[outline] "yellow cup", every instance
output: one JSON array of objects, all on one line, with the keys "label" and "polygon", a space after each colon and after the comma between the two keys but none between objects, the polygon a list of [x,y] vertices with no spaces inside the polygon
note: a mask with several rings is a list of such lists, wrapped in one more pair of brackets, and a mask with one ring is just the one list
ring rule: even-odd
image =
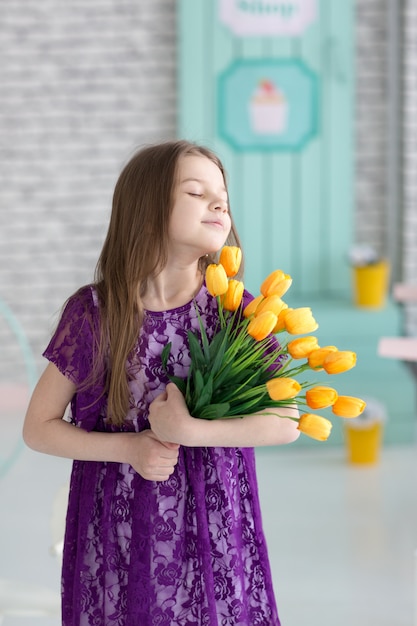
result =
[{"label": "yellow cup", "polygon": [[383,429],[383,424],[379,421],[375,421],[367,425],[361,425],[361,427],[355,427],[347,422],[344,427],[348,458],[349,462],[355,464],[363,464],[367,463],[372,464],[377,463],[381,449]]},{"label": "yellow cup", "polygon": [[386,259],[379,262],[364,266],[353,267],[353,277],[354,299],[355,304],[359,307],[382,308],[385,304],[389,283],[389,263]]}]

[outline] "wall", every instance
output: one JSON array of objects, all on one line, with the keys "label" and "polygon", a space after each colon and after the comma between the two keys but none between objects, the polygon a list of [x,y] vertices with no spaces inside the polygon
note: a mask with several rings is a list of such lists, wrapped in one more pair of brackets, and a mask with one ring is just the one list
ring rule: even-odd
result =
[{"label": "wall", "polygon": [[[403,25],[404,32],[403,43],[403,151],[404,157],[402,165],[403,177],[404,228],[404,243],[402,259],[404,270],[404,280],[413,283],[417,283],[417,179],[416,175],[417,161],[417,29],[417,0],[405,0]],[[407,330],[410,334],[417,335],[417,306],[408,306],[407,311],[406,324]]]},{"label": "wall", "polygon": [[385,0],[356,0],[356,97],[355,101],[356,181],[356,236],[358,242],[372,245],[379,254],[385,254],[384,246],[386,238],[386,221],[385,214],[387,191],[386,162],[387,114],[387,6]]},{"label": "wall", "polygon": [[175,4],[170,0],[143,2],[131,0],[65,0],[42,0],[29,4],[24,0],[3,0],[0,27],[0,302],[1,382],[20,382],[23,351],[16,340],[16,334],[26,334],[39,368],[44,366],[39,356],[50,334],[56,311],[75,288],[91,279],[107,225],[113,188],[120,169],[136,148],[145,143],[175,137]]}]

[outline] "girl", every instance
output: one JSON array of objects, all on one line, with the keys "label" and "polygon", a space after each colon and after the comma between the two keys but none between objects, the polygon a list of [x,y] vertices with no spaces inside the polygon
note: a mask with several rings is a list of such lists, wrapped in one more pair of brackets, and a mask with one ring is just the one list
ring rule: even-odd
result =
[{"label": "girl", "polygon": [[[189,362],[186,331],[199,328],[196,306],[210,336],[217,322],[217,300],[209,295],[203,281],[204,269],[224,243],[239,245],[229,209],[224,169],[216,156],[207,149],[182,140],[145,148],[134,156],[123,170],[115,188],[110,226],[97,266],[95,283],[80,289],[68,301],[44,356],[50,361],[36,386],[26,416],[23,434],[26,444],[37,451],[74,459],[68,507],[62,577],[64,626],[221,626],[279,626],[258,500],[253,447],[293,442],[299,434],[295,421],[269,414],[209,422],[190,416],[179,388],[169,383],[161,365],[161,352],[167,342],[172,342],[171,373],[186,378]],[[70,421],[62,418],[69,402],[71,406]],[[287,409],[286,415],[295,417],[296,410]]]}]

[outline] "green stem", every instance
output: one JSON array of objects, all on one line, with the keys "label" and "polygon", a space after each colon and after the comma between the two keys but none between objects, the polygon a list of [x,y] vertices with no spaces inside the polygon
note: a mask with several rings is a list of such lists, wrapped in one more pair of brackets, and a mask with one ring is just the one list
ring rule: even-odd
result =
[{"label": "green stem", "polygon": [[225,318],[222,304],[221,303],[221,298],[220,296],[216,296],[218,306],[218,310],[221,328],[223,328],[225,325]]}]

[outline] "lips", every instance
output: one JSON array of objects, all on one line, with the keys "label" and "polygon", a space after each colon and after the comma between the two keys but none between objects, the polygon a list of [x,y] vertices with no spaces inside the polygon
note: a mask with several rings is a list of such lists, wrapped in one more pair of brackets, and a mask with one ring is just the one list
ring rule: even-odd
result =
[{"label": "lips", "polygon": [[202,223],[206,224],[211,225],[224,229],[224,225],[222,221],[220,220],[211,220],[209,221],[205,221]]}]

